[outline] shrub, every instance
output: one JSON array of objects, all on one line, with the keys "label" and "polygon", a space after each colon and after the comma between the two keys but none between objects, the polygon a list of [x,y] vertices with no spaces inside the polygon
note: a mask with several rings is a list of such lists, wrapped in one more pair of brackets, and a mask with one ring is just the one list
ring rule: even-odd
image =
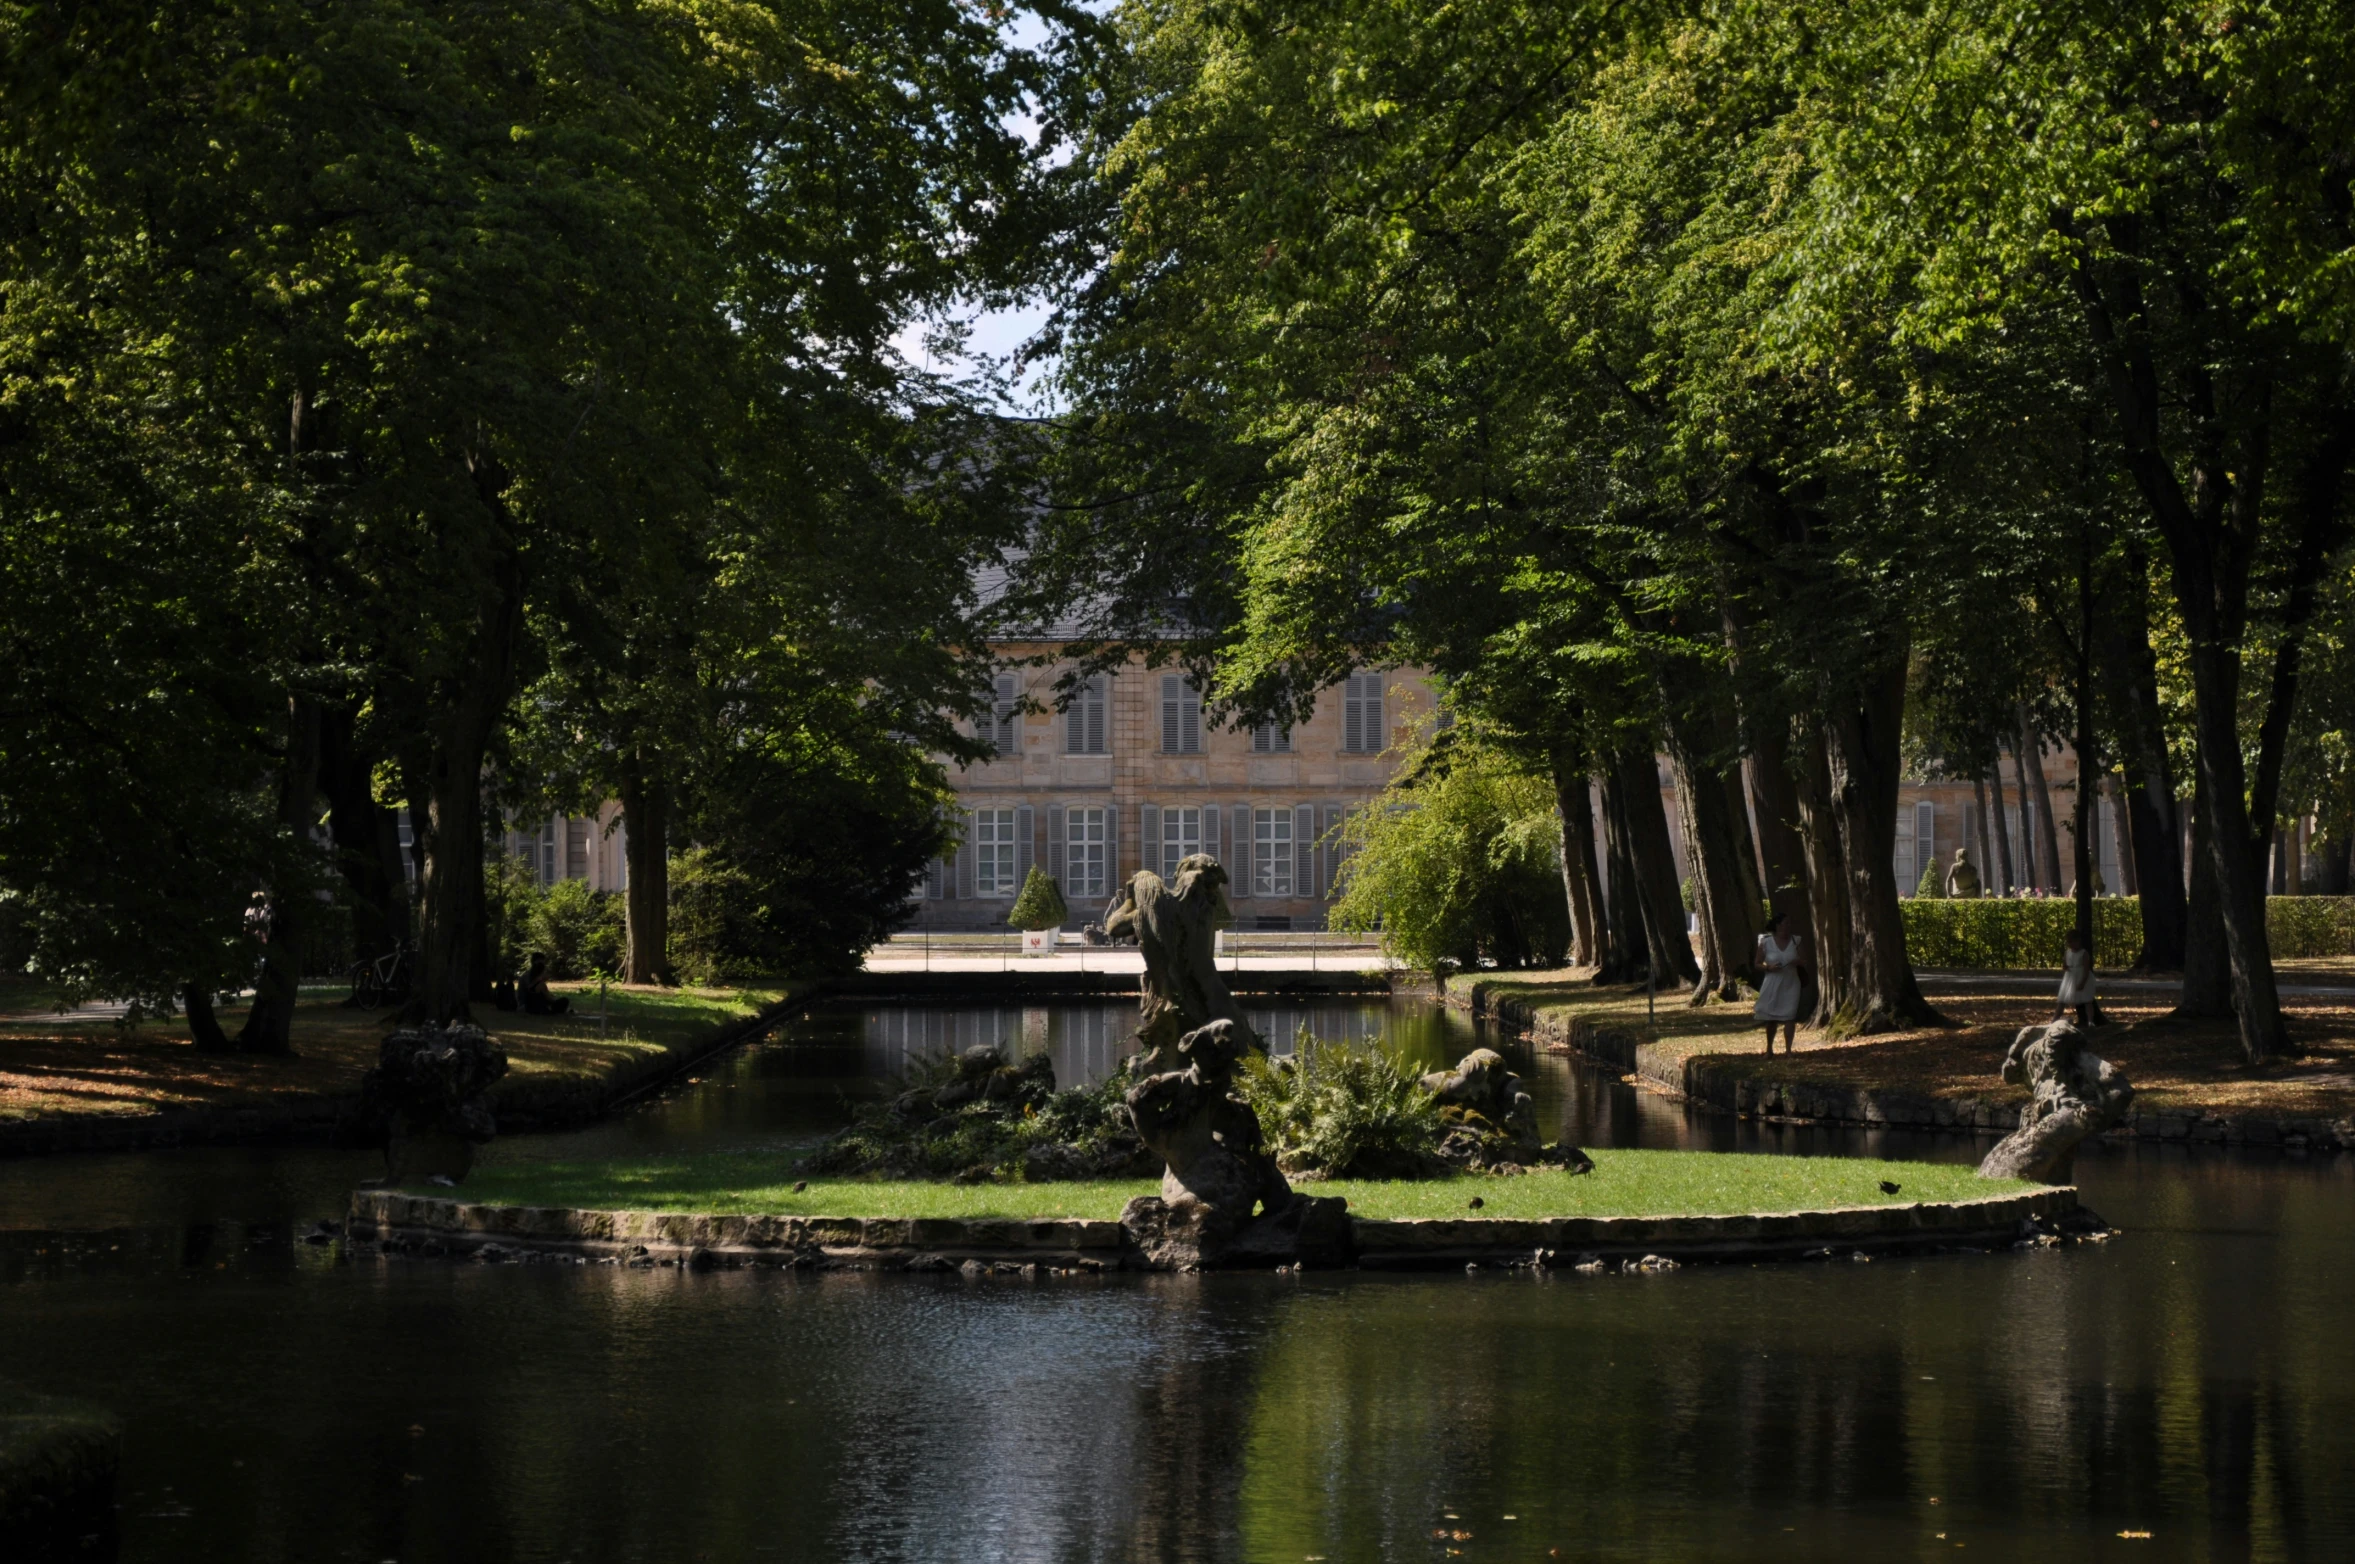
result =
[{"label": "shrub", "polygon": [[1427,970],[1449,960],[1467,967],[1558,966],[1566,954],[1571,933],[1559,867],[1559,825],[1550,780],[1531,774],[1497,751],[1461,739],[1460,727],[1426,749],[1378,799],[1350,816],[1341,833],[1350,854],[1341,868],[1330,926],[1337,930],[1378,932],[1391,955]]},{"label": "shrub", "polygon": [[621,897],[596,891],[584,880],[566,879],[546,888],[532,914],[530,925],[531,950],[548,955],[550,975],[560,979],[582,978],[598,971],[618,970],[626,938],[625,908]]},{"label": "shrub", "polygon": [[1338,1178],[1410,1178],[1439,1176],[1449,1171],[1436,1155],[1447,1128],[1435,1098],[1420,1085],[1419,1076],[1386,1049],[1317,1040],[1303,1027],[1291,1058],[1274,1060],[1256,1054],[1247,1059],[1238,1079],[1240,1094],[1252,1106],[1271,1150],[1286,1171]]},{"label": "shrub", "polygon": [[1916,899],[1944,899],[1944,883],[1939,863],[1934,859],[1924,867],[1915,891]]},{"label": "shrub", "polygon": [[[1909,958],[1918,966],[1955,969],[2056,968],[2062,964],[2066,937],[2076,922],[2074,901],[2062,898],[1947,900],[1916,897],[1903,904]],[[2271,897],[2267,905],[2268,943],[2276,958],[2355,955],[2355,897]],[[2133,964],[2142,948],[2138,897],[2102,897],[2094,899],[2095,943],[2099,965],[2114,968]]]},{"label": "shrub", "polygon": [[530,859],[494,849],[486,854],[484,869],[489,941],[498,973],[511,976],[520,972],[527,963],[533,945],[535,924],[544,894]]},{"label": "shrub", "polygon": [[998,1176],[1037,1182],[1155,1172],[1159,1167],[1136,1136],[1124,1097],[1130,1081],[1123,1071],[1095,1085],[1055,1091],[1051,1062],[1041,1054],[1010,1065],[1001,1050],[982,1046],[956,1056],[921,1062],[900,1081],[901,1089],[886,1102],[867,1105],[800,1165],[808,1173],[857,1173],[907,1177]]},{"label": "shrub", "polygon": [[751,876],[714,856],[709,850],[699,848],[670,856],[668,954],[674,970],[683,983],[706,985],[745,979],[774,969],[781,963],[777,943],[766,926],[759,890]]},{"label": "shrub", "polygon": [[1069,917],[1069,910],[1057,882],[1034,864],[1007,916],[1007,921],[1014,928],[1033,931],[1060,928]]}]

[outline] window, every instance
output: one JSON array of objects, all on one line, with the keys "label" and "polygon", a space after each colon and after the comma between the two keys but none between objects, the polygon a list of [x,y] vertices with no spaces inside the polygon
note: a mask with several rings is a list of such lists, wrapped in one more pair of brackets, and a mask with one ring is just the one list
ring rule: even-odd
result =
[{"label": "window", "polygon": [[1165,675],[1162,680],[1161,705],[1161,746],[1164,753],[1201,753],[1201,695],[1191,681],[1177,675]]},{"label": "window", "polygon": [[1161,846],[1159,872],[1165,880],[1174,880],[1179,862],[1185,857],[1204,851],[1202,810],[1195,806],[1165,806],[1160,811]]},{"label": "window", "polygon": [[1253,845],[1253,894],[1265,897],[1283,897],[1294,895],[1293,809],[1289,807],[1255,808],[1252,813]]},{"label": "window", "polygon": [[1019,675],[1010,673],[996,675],[990,736],[999,756],[1018,754],[1020,743],[1020,696]]},{"label": "window", "polygon": [[1285,725],[1274,723],[1255,725],[1252,730],[1252,750],[1256,753],[1290,753],[1292,748],[1290,729]]},{"label": "window", "polygon": [[1935,806],[1926,800],[1909,805],[1901,804],[1897,814],[1892,868],[1900,895],[1914,895],[1924,873],[1930,870],[1935,863]]},{"label": "window", "polygon": [[1109,895],[1109,865],[1110,809],[1100,806],[1071,807],[1065,811],[1065,848],[1063,888],[1067,897],[1096,899]]},{"label": "window", "polygon": [[1016,810],[1009,808],[986,808],[973,811],[974,841],[974,896],[986,898],[1011,898],[1018,889],[1016,873]]},{"label": "window", "polygon": [[1378,673],[1348,675],[1344,688],[1344,728],[1343,751],[1353,753],[1377,753],[1387,747],[1387,733],[1383,709],[1383,676]]},{"label": "window", "polygon": [[1097,674],[1081,682],[1065,712],[1065,753],[1072,755],[1108,755],[1108,675]]}]

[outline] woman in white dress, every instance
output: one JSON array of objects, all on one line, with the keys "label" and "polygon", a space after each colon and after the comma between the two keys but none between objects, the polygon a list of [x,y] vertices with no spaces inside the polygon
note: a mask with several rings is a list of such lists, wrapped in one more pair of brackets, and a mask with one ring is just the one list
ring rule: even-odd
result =
[{"label": "woman in white dress", "polygon": [[1759,937],[1758,962],[1765,975],[1754,1009],[1754,1017],[1765,1026],[1767,1054],[1772,1055],[1776,1027],[1783,1027],[1786,1054],[1794,1050],[1796,1025],[1805,1000],[1805,938],[1794,931],[1791,918],[1786,914],[1778,916],[1770,933]]},{"label": "woman in white dress", "polygon": [[2092,951],[2080,931],[2072,929],[2067,938],[2063,975],[2053,1015],[2057,1018],[2074,1007],[2079,1026],[2091,1026],[2095,1002],[2095,985]]}]

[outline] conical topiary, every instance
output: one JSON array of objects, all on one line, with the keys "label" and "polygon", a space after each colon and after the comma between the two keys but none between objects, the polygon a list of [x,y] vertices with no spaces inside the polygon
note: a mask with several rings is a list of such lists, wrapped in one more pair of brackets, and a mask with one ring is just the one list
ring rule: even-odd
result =
[{"label": "conical topiary", "polygon": [[1008,914],[1008,924],[1020,929],[1034,931],[1060,928],[1068,916],[1068,908],[1056,881],[1035,864]]}]

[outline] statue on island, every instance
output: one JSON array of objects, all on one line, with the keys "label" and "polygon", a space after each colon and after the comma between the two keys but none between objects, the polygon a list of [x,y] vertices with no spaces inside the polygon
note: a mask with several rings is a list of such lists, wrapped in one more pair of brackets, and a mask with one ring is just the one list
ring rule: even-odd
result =
[{"label": "statue on island", "polygon": [[388,1180],[395,1183],[425,1179],[454,1184],[470,1171],[476,1147],[492,1139],[497,1128],[488,1098],[490,1087],[509,1072],[503,1049],[479,1027],[461,1023],[444,1028],[430,1025],[397,1029],[382,1040],[378,1064],[362,1078],[360,1114],[372,1133],[383,1136]]},{"label": "statue on island", "polygon": [[1982,895],[1983,889],[1980,875],[1969,859],[1967,847],[1958,846],[1945,881],[1945,895],[1953,899],[1976,899]]},{"label": "statue on island", "polygon": [[1464,1056],[1453,1069],[1424,1074],[1419,1082],[1440,1104],[1442,1116],[1450,1126],[1449,1142],[1440,1155],[1478,1166],[1495,1160],[1529,1164],[1544,1156],[1533,1100],[1500,1053],[1481,1047]]},{"label": "statue on island", "polygon": [[2060,1181],[2067,1177],[2074,1150],[2084,1140],[2114,1125],[2125,1115],[2134,1089],[2114,1066],[2089,1051],[2085,1034],[2072,1019],[2061,1019],[2021,1029],[2002,1063],[2002,1079],[2009,1084],[2028,1086],[2034,1095],[2021,1112],[2019,1127],[1991,1150],[1978,1169],[1980,1177]]},{"label": "statue on island", "polygon": [[1223,1266],[1347,1263],[1351,1228],[1341,1199],[1301,1196],[1292,1190],[1265,1145],[1255,1112],[1233,1091],[1235,1071],[1248,1052],[1264,1049],[1216,969],[1214,931],[1233,922],[1224,891],[1227,875],[1215,859],[1197,853],[1180,861],[1174,889],[1149,870],[1133,876],[1104,926],[1110,939],[1136,939],[1144,956],[1138,1054],[1131,1062],[1127,1106],[1141,1141],[1165,1163],[1160,1197],[1134,1197],[1120,1218],[1131,1242],[1153,1268],[1192,1270]]},{"label": "statue on island", "polygon": [[1215,1020],[1229,1020],[1251,1047],[1264,1049],[1264,1042],[1254,1034],[1216,968],[1215,933],[1235,921],[1226,895],[1227,873],[1213,857],[1193,853],[1177,863],[1174,884],[1149,870],[1137,872],[1123,887],[1103,926],[1108,941],[1135,940],[1144,958],[1138,1037],[1142,1052],[1134,1073],[1144,1077],[1178,1067],[1177,1045],[1181,1035]]}]

